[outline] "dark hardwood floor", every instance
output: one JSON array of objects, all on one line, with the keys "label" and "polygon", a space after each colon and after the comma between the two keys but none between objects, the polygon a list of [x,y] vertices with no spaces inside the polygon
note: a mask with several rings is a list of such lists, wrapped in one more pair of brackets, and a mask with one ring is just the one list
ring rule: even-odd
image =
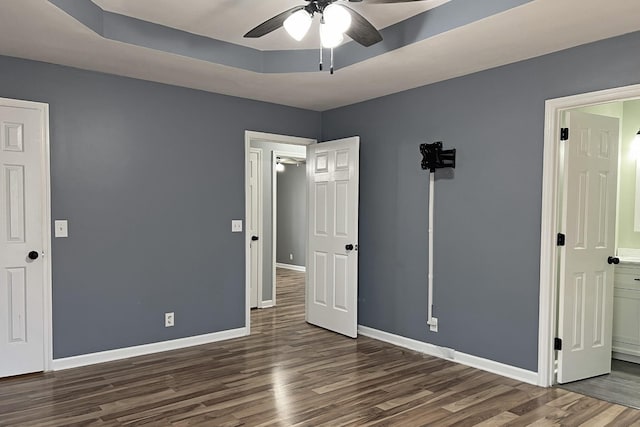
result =
[{"label": "dark hardwood floor", "polygon": [[0,380],[0,426],[122,425],[227,426],[363,426],[472,426],[528,425],[613,426],[640,425],[640,411],[609,403],[557,388],[543,389],[496,375],[406,350],[364,337],[352,340],[304,323],[303,274],[286,270],[278,270],[277,308],[252,311],[252,336],[179,350],[75,369]]}]

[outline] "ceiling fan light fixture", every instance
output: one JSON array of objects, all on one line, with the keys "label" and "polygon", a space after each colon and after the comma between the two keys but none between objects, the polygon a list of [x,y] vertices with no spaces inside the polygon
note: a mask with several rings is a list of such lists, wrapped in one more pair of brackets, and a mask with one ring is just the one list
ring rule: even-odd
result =
[{"label": "ceiling fan light fixture", "polygon": [[343,33],[336,31],[335,28],[321,22],[320,27],[320,35],[321,43],[324,48],[334,48],[340,45],[344,38]]},{"label": "ceiling fan light fixture", "polygon": [[348,10],[338,4],[332,3],[325,7],[323,14],[325,24],[333,28],[335,32],[344,33],[349,29],[352,20],[351,15]]},{"label": "ceiling fan light fixture", "polygon": [[310,27],[312,22],[312,18],[306,10],[302,9],[292,14],[284,21],[283,25],[288,34],[297,41],[301,41],[307,33]]}]

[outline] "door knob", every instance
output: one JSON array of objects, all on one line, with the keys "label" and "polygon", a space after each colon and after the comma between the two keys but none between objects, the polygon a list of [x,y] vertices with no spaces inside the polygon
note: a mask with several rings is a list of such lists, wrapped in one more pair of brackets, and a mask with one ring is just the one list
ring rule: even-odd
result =
[{"label": "door knob", "polygon": [[609,256],[607,260],[608,264],[619,264],[620,262],[619,258],[617,257]]},{"label": "door knob", "polygon": [[352,244],[347,244],[345,247],[346,250],[349,251],[353,250],[354,249],[354,245]]},{"label": "door knob", "polygon": [[252,241],[256,241],[259,240],[259,237],[255,235],[254,234],[251,238]]},{"label": "door knob", "polygon": [[31,260],[35,260],[39,257],[39,253],[36,251],[30,251],[28,254],[28,258]]}]

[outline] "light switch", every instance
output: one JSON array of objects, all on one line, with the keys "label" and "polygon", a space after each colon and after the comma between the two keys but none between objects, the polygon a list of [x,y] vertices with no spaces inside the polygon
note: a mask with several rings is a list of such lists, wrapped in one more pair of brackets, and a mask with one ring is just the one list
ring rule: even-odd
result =
[{"label": "light switch", "polygon": [[55,220],[54,225],[54,234],[56,238],[64,238],[68,237],[68,221],[66,220]]},{"label": "light switch", "polygon": [[242,232],[242,220],[232,220],[232,232]]}]

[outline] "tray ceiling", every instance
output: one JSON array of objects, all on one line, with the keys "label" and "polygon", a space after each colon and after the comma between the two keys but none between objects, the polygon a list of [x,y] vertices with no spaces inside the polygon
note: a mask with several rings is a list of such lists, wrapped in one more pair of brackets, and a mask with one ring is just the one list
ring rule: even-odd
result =
[{"label": "tray ceiling", "polygon": [[[179,50],[169,52],[161,48],[132,44],[103,36],[47,0],[22,0],[5,4],[0,15],[0,54],[59,64],[264,101],[321,111],[397,92],[606,38],[640,30],[640,2],[625,0],[548,0],[519,1],[513,0],[453,0],[427,11],[394,9],[398,5],[368,5],[365,14],[377,25],[388,25],[383,42],[370,48],[359,48],[352,42],[335,49],[338,69],[332,76],[325,72],[299,71],[258,72],[183,55]],[[245,24],[251,27],[296,1],[274,0],[258,2],[254,0],[186,0],[179,2],[164,0],[96,0],[96,4],[108,11],[128,15],[170,29],[212,37],[223,42],[244,43],[240,48],[262,51],[277,65],[277,55],[296,59],[285,44],[291,43],[282,33],[253,47],[239,37],[246,31]],[[479,18],[461,24],[460,14],[470,14]],[[387,16],[383,9],[372,9],[393,7],[395,16]],[[510,8],[487,10],[505,3],[516,5]],[[310,50],[299,50],[300,59]],[[447,27],[447,19],[459,22]],[[408,21],[394,22],[408,16]],[[254,4],[260,5],[256,14]]]}]

